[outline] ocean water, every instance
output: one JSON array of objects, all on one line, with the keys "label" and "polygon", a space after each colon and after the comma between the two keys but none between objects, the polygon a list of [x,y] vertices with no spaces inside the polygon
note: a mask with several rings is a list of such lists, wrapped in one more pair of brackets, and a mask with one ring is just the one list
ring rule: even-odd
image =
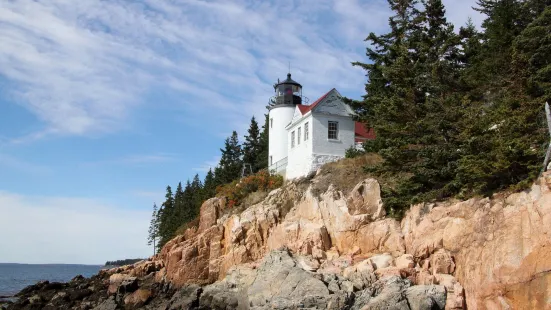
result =
[{"label": "ocean water", "polygon": [[8,264],[0,263],[0,296],[10,296],[15,294],[27,286],[37,283],[38,281],[47,280],[51,282],[67,282],[77,275],[81,275],[85,277],[89,277],[97,273],[103,267],[99,265],[86,265],[64,264]]}]

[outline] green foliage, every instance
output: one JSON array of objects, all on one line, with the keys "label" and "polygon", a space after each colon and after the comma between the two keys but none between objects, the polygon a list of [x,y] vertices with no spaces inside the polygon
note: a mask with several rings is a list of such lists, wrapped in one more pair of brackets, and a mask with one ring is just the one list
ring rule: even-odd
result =
[{"label": "green foliage", "polygon": [[259,128],[257,123],[254,117],[252,117],[250,126],[248,130],[248,135],[245,136],[245,140],[243,144],[243,162],[251,165],[254,173],[258,168],[257,166],[259,157],[262,155],[261,140]]},{"label": "green foliage", "polygon": [[470,22],[456,34],[451,24],[446,21],[444,7],[441,0],[423,0],[420,7],[416,0],[388,0],[394,15],[389,19],[390,32],[382,35],[370,34],[366,40],[372,46],[366,50],[370,63],[352,63],[367,70],[366,94],[361,101],[349,101],[358,114],[356,118],[375,130],[378,138],[364,144],[365,151],[378,153],[385,160],[380,167],[370,169],[378,174],[399,173],[407,174],[391,187],[383,188],[383,197],[389,213],[399,217],[410,204],[424,201],[437,200],[456,195],[467,197],[480,194],[487,195],[497,190],[508,188],[521,188],[535,178],[542,160],[545,130],[542,106],[551,94],[551,74],[550,17],[545,12],[550,0],[479,0],[477,9],[487,16],[482,25],[483,31],[479,33]]},{"label": "green foliage", "polygon": [[[230,137],[226,139],[219,164],[214,170],[209,169],[202,183],[197,173],[190,183],[189,179],[183,187],[180,182],[174,194],[168,185],[164,201],[159,210],[155,211],[150,226],[149,242],[154,243],[158,241],[157,251],[161,249],[170,239],[179,234],[183,234],[187,229],[198,225],[198,217],[202,203],[208,199],[215,196],[217,192],[217,187],[224,184],[237,184],[241,174],[242,165],[244,160],[252,164],[254,170],[258,171],[267,168],[268,136],[267,116],[261,133],[254,117],[253,118],[242,148],[239,143],[237,134],[235,130]],[[282,177],[265,175],[265,171],[244,179],[245,189],[235,196],[240,201],[246,198],[249,193],[267,190],[278,187],[282,184]]]},{"label": "green foliage", "polygon": [[216,191],[217,192],[216,196],[226,197],[228,201],[228,205],[231,209],[235,206],[239,206],[249,194],[260,191],[267,192],[282,186],[283,182],[282,176],[275,174],[271,174],[265,169],[254,174],[232,182],[228,184],[219,186]]},{"label": "green foliage", "polygon": [[156,242],[158,241],[159,235],[159,224],[158,209],[156,204],[154,202],[152,216],[148,232],[148,245],[153,245],[153,252],[156,253]]},{"label": "green foliage", "polygon": [[215,169],[215,177],[218,184],[224,184],[229,183],[239,178],[241,171],[243,163],[242,158],[242,150],[238,140],[238,136],[236,131],[233,131],[232,136],[226,139],[224,148],[219,150],[222,152],[221,157],[219,164]]},{"label": "green foliage", "polygon": [[143,260],[145,259],[141,258],[137,258],[135,259],[126,259],[111,261],[107,261],[105,264],[105,266],[119,266],[130,265]]},{"label": "green foliage", "polygon": [[351,146],[351,147],[345,150],[345,158],[354,158],[362,155],[365,154],[365,151],[359,149],[354,146]]},{"label": "green foliage", "polygon": [[259,149],[254,168],[255,171],[259,171],[263,169],[268,169],[268,162],[269,140],[269,118],[268,114],[265,114],[265,121],[262,127],[262,131],[259,137]]}]

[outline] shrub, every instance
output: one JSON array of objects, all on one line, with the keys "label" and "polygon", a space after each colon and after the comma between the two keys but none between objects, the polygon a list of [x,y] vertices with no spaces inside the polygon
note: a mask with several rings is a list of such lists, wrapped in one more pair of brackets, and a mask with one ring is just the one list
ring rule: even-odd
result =
[{"label": "shrub", "polygon": [[229,208],[242,204],[245,199],[248,195],[259,191],[263,192],[267,192],[280,187],[283,185],[283,177],[279,175],[271,174],[266,170],[262,170],[254,174],[225,185],[218,186],[216,189],[216,195],[219,197],[226,197],[228,204],[227,204]]},{"label": "shrub", "polygon": [[353,158],[357,157],[366,153],[364,150],[361,150],[355,147],[356,146],[351,146],[351,147],[345,150],[345,158]]}]

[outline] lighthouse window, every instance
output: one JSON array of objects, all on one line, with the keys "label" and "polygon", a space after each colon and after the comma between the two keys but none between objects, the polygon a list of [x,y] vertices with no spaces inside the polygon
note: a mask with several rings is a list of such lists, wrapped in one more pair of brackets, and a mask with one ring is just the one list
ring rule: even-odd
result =
[{"label": "lighthouse window", "polygon": [[301,127],[299,127],[297,131],[297,145],[299,145],[301,140]]},{"label": "lighthouse window", "polygon": [[273,126],[273,118],[270,118],[270,128],[274,127]]},{"label": "lighthouse window", "polygon": [[292,131],[291,134],[291,147],[294,147],[295,145],[295,131]]},{"label": "lighthouse window", "polygon": [[338,137],[338,122],[334,121],[329,121],[328,124],[328,139],[337,139]]},{"label": "lighthouse window", "polygon": [[309,124],[307,121],[304,126],[304,141],[307,141],[309,137]]}]

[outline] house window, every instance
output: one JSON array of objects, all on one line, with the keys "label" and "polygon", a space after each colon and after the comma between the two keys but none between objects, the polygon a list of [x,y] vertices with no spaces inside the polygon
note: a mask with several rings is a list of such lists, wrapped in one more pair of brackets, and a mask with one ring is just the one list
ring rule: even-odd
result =
[{"label": "house window", "polygon": [[270,118],[270,128],[273,128],[273,118]]},{"label": "house window", "polygon": [[328,139],[332,139],[336,140],[338,137],[338,122],[334,121],[329,121],[328,124]]},{"label": "house window", "polygon": [[272,156],[269,156],[269,164],[270,166],[273,165],[273,161]]},{"label": "house window", "polygon": [[297,145],[299,145],[301,140],[301,127],[299,127],[297,131]]},{"label": "house window", "polygon": [[309,136],[309,124],[307,121],[304,126],[304,141],[308,140]]},{"label": "house window", "polygon": [[291,147],[293,148],[295,145],[295,131],[292,131],[291,134]]}]

